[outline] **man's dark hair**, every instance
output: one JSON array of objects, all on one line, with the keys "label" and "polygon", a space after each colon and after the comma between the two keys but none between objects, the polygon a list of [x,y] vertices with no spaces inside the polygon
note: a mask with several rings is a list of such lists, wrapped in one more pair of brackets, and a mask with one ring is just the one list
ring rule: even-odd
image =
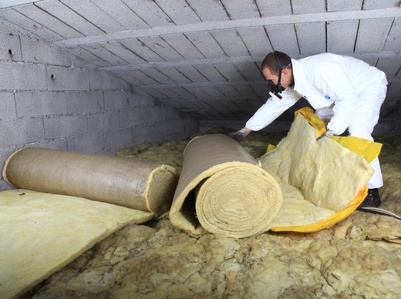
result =
[{"label": "man's dark hair", "polygon": [[279,71],[284,69],[291,64],[291,58],[286,54],[282,52],[278,51],[273,51],[275,52],[270,52],[264,59],[262,62],[261,67],[262,72],[265,68],[268,68],[272,74],[277,75],[279,75]]}]

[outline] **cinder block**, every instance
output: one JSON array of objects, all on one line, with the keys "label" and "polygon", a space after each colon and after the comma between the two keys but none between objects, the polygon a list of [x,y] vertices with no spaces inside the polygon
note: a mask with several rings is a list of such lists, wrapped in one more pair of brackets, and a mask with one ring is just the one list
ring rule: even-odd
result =
[{"label": "cinder block", "polygon": [[121,90],[122,88],[122,84],[121,80],[115,77],[111,76],[107,73],[103,71],[101,71],[91,70],[89,74],[90,78],[90,89],[95,90]]},{"label": "cinder block", "polygon": [[123,91],[106,91],[105,93],[104,91],[104,96],[105,110],[107,111],[112,110],[116,110],[127,109],[130,107],[131,97],[132,97],[131,93]]},{"label": "cinder block", "polygon": [[0,130],[0,138],[2,147],[8,147],[16,145],[22,145],[33,142],[38,141],[44,140],[44,134],[43,119],[39,118],[33,118],[29,119],[25,118],[23,119],[7,120],[1,121]]},{"label": "cinder block", "polygon": [[47,83],[49,87],[49,90],[57,90],[74,91],[89,90],[89,71],[85,69],[78,68],[68,67],[48,66],[47,69]]},{"label": "cinder block", "polygon": [[127,146],[129,146],[131,137],[131,129],[129,128],[122,128],[120,129],[107,132],[104,133],[104,147],[107,151],[116,153],[119,150]]},{"label": "cinder block", "polygon": [[67,144],[67,140],[63,138],[59,139],[57,139],[45,140],[36,144],[35,146],[38,147],[54,149],[67,150],[68,150]]},{"label": "cinder block", "polygon": [[150,107],[136,108],[132,110],[133,114],[132,118],[133,122],[134,125],[147,124],[151,124],[157,122],[165,120],[164,111],[161,107],[157,106],[148,106]]},{"label": "cinder block", "polygon": [[0,32],[0,41],[1,39],[0,48],[0,60],[18,61],[22,61],[21,49],[20,44],[20,40],[19,36],[10,33]]},{"label": "cinder block", "polygon": [[[87,115],[87,124],[88,128],[87,131],[89,134],[98,133],[99,133],[106,129],[105,122],[105,113],[93,113],[95,114],[91,114]],[[118,127],[118,112],[117,115],[117,125]]]},{"label": "cinder block", "polygon": [[163,105],[164,111],[165,120],[166,119],[174,118],[179,118],[181,117],[176,109],[172,107],[167,105]]},{"label": "cinder block", "polygon": [[68,145],[68,150],[73,151],[90,153],[101,154],[110,156],[110,155],[114,156],[119,149],[129,146],[131,137],[131,128],[125,128],[114,131],[103,132],[88,134],[68,139],[67,141]]},{"label": "cinder block", "polygon": [[34,117],[50,115],[57,115],[66,114],[67,110],[65,94],[61,92],[50,92],[44,91],[42,92],[18,92],[15,94],[16,110],[17,117],[21,118],[26,117]]},{"label": "cinder block", "polygon": [[118,111],[107,111],[107,112],[92,114],[87,115],[88,129],[88,133],[96,133],[105,132],[111,130],[117,130],[119,127],[119,116]]},{"label": "cinder block", "polygon": [[45,136],[47,139],[60,138],[67,138],[74,137],[86,134],[87,130],[87,122],[86,115],[66,115],[68,116],[49,117],[44,119]]},{"label": "cinder block", "polygon": [[175,132],[180,132],[184,134],[184,138],[187,138],[194,134],[200,133],[199,132],[199,121],[198,119],[179,114],[180,115],[176,118],[180,120],[180,122],[179,126],[180,130],[177,130],[177,128],[175,128]]},{"label": "cinder block", "polygon": [[177,139],[187,138],[188,137],[187,133],[184,128],[185,128],[186,121],[180,118],[175,118],[177,119],[170,119],[166,120],[162,123],[164,123],[163,129],[164,127],[163,136],[164,140]]},{"label": "cinder block", "polygon": [[120,114],[120,127],[133,126],[141,125],[146,124],[153,123],[157,117],[158,116],[163,118],[163,115],[157,115],[155,110],[150,107],[145,107],[147,108],[141,107],[143,108],[129,108],[125,114],[124,112]]},{"label": "cinder block", "polygon": [[21,44],[23,60],[28,62],[37,63],[41,63],[49,65],[60,66],[72,66],[72,61],[70,57],[69,57],[59,49],[44,42],[30,37],[25,36],[21,36]]},{"label": "cinder block", "polygon": [[130,127],[131,125],[130,114],[130,110],[128,109],[123,109],[125,110],[120,110],[118,111],[119,119],[119,128],[121,128]]},{"label": "cinder block", "polygon": [[66,92],[66,98],[67,114],[79,114],[96,113],[104,111],[104,106],[103,93],[101,92],[88,91],[84,92]]},{"label": "cinder block", "polygon": [[109,111],[105,113],[104,120],[104,128],[108,128],[110,130],[116,130],[120,128],[119,123],[119,115],[118,111]]},{"label": "cinder block", "polygon": [[187,138],[195,134],[200,132],[200,124],[198,119],[194,119],[192,118],[188,120],[187,121],[185,124],[185,130]]},{"label": "cinder block", "polygon": [[0,92],[0,120],[11,119],[16,118],[15,103],[14,98],[14,94],[10,92]]},{"label": "cinder block", "polygon": [[131,139],[131,144],[128,146],[135,146],[145,142],[157,141],[159,140],[158,135],[159,129],[161,128],[157,127],[148,125],[136,125],[132,127],[130,141]]},{"label": "cinder block", "polygon": [[175,139],[176,138],[172,138],[173,133],[175,132],[179,132],[180,126],[176,126],[178,125],[178,123],[172,120],[164,120],[166,121],[155,123],[152,125],[155,127],[159,127],[159,128],[152,137],[158,139],[156,140],[160,141]]},{"label": "cinder block", "polygon": [[93,153],[97,154],[103,152],[105,149],[104,143],[105,141],[104,135],[105,134],[102,133],[98,134],[87,134],[71,138],[70,137],[67,141],[68,150],[71,151],[87,153]]},{"label": "cinder block", "polygon": [[135,93],[132,93],[131,96],[130,100],[130,104],[134,107],[150,106],[154,106],[156,104],[156,100],[152,97],[139,94]]},{"label": "cinder block", "polygon": [[47,90],[46,74],[46,70],[44,65],[35,65],[24,63],[16,63],[4,62],[0,61],[0,90]]},{"label": "cinder block", "polygon": [[151,111],[150,109],[142,108],[131,108],[130,111],[130,115],[131,125],[142,125],[146,123],[152,123],[153,115],[151,115]]},{"label": "cinder block", "polygon": [[[127,118],[132,121],[132,141],[134,144],[138,144],[142,142],[166,140],[187,138],[192,135],[199,132],[199,124],[198,120],[188,117],[184,117],[172,108],[168,107],[167,112],[164,106],[158,106],[154,107],[146,107],[134,109],[127,113]],[[165,117],[166,112],[169,116],[170,117]]]},{"label": "cinder block", "polygon": [[120,128],[154,123],[164,119],[164,114],[161,108],[156,106],[154,107],[148,106],[150,107],[146,107],[138,108],[132,107],[126,110],[119,110],[120,124]]}]

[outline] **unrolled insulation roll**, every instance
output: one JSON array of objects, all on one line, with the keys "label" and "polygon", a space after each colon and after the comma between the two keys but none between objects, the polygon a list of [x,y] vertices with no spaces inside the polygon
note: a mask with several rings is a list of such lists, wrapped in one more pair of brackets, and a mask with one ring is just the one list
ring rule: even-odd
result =
[{"label": "unrolled insulation roll", "polygon": [[227,136],[219,134],[198,137],[191,140],[185,150],[182,170],[169,215],[172,224],[179,228],[194,234],[199,234],[208,231],[212,233],[237,238],[252,236],[270,229],[270,224],[280,210],[283,200],[281,190],[275,179],[266,171],[259,166],[257,161],[237,142]]},{"label": "unrolled insulation roll", "polygon": [[159,215],[169,210],[178,179],[178,174],[175,168],[151,162],[146,162],[125,158],[100,155],[31,147],[25,147],[13,153],[7,160],[3,169],[3,178],[8,182],[16,187],[43,192],[82,197],[93,200],[105,202],[136,209],[155,213]]}]

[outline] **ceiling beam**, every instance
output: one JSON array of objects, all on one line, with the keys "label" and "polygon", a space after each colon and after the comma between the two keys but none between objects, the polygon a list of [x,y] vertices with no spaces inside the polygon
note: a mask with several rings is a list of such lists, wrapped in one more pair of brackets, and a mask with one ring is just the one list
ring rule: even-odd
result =
[{"label": "ceiling beam", "polygon": [[7,8],[24,5],[27,4],[31,4],[31,3],[43,1],[44,0],[38,0],[34,1],[30,0],[3,0],[1,1],[0,2],[0,8]]},{"label": "ceiling beam", "polygon": [[[152,62],[140,64],[114,65],[116,66],[99,67],[101,69],[107,71],[123,71],[136,69],[157,68],[182,67],[181,66],[205,65],[216,64],[229,63],[233,64],[242,63],[260,63],[265,57],[256,57],[246,56],[244,57],[230,57],[210,59],[183,60],[181,61],[157,62]],[[392,58],[401,60],[401,48],[399,52],[391,52],[387,51],[379,52],[355,53],[342,53],[340,54],[350,56],[364,60],[365,59]],[[299,59],[304,57],[306,55],[292,55],[291,57],[295,59]]]},{"label": "ceiling beam", "polygon": [[113,40],[119,40],[170,34],[174,34],[210,30],[217,30],[232,29],[250,27],[258,27],[262,26],[283,24],[306,23],[343,20],[364,19],[390,18],[401,17],[401,10],[398,6],[393,8],[377,9],[370,10],[352,11],[329,12],[278,16],[272,16],[260,18],[252,18],[235,20],[206,22],[191,24],[164,26],[145,29],[120,31],[108,34],[61,40],[54,43],[64,46],[73,46],[85,44],[104,43]]}]

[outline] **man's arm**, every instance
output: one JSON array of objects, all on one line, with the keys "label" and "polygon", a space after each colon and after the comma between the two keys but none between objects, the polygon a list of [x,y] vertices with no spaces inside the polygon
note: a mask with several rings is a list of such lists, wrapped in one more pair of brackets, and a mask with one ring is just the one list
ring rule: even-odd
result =
[{"label": "man's arm", "polygon": [[250,119],[246,123],[245,127],[238,131],[229,135],[239,142],[245,139],[248,134],[253,131],[258,131],[264,128],[274,121],[278,117],[285,111],[296,103],[300,99],[300,95],[292,90],[291,88],[288,88],[282,92],[282,100],[271,94],[271,96],[264,105],[262,105]]}]

